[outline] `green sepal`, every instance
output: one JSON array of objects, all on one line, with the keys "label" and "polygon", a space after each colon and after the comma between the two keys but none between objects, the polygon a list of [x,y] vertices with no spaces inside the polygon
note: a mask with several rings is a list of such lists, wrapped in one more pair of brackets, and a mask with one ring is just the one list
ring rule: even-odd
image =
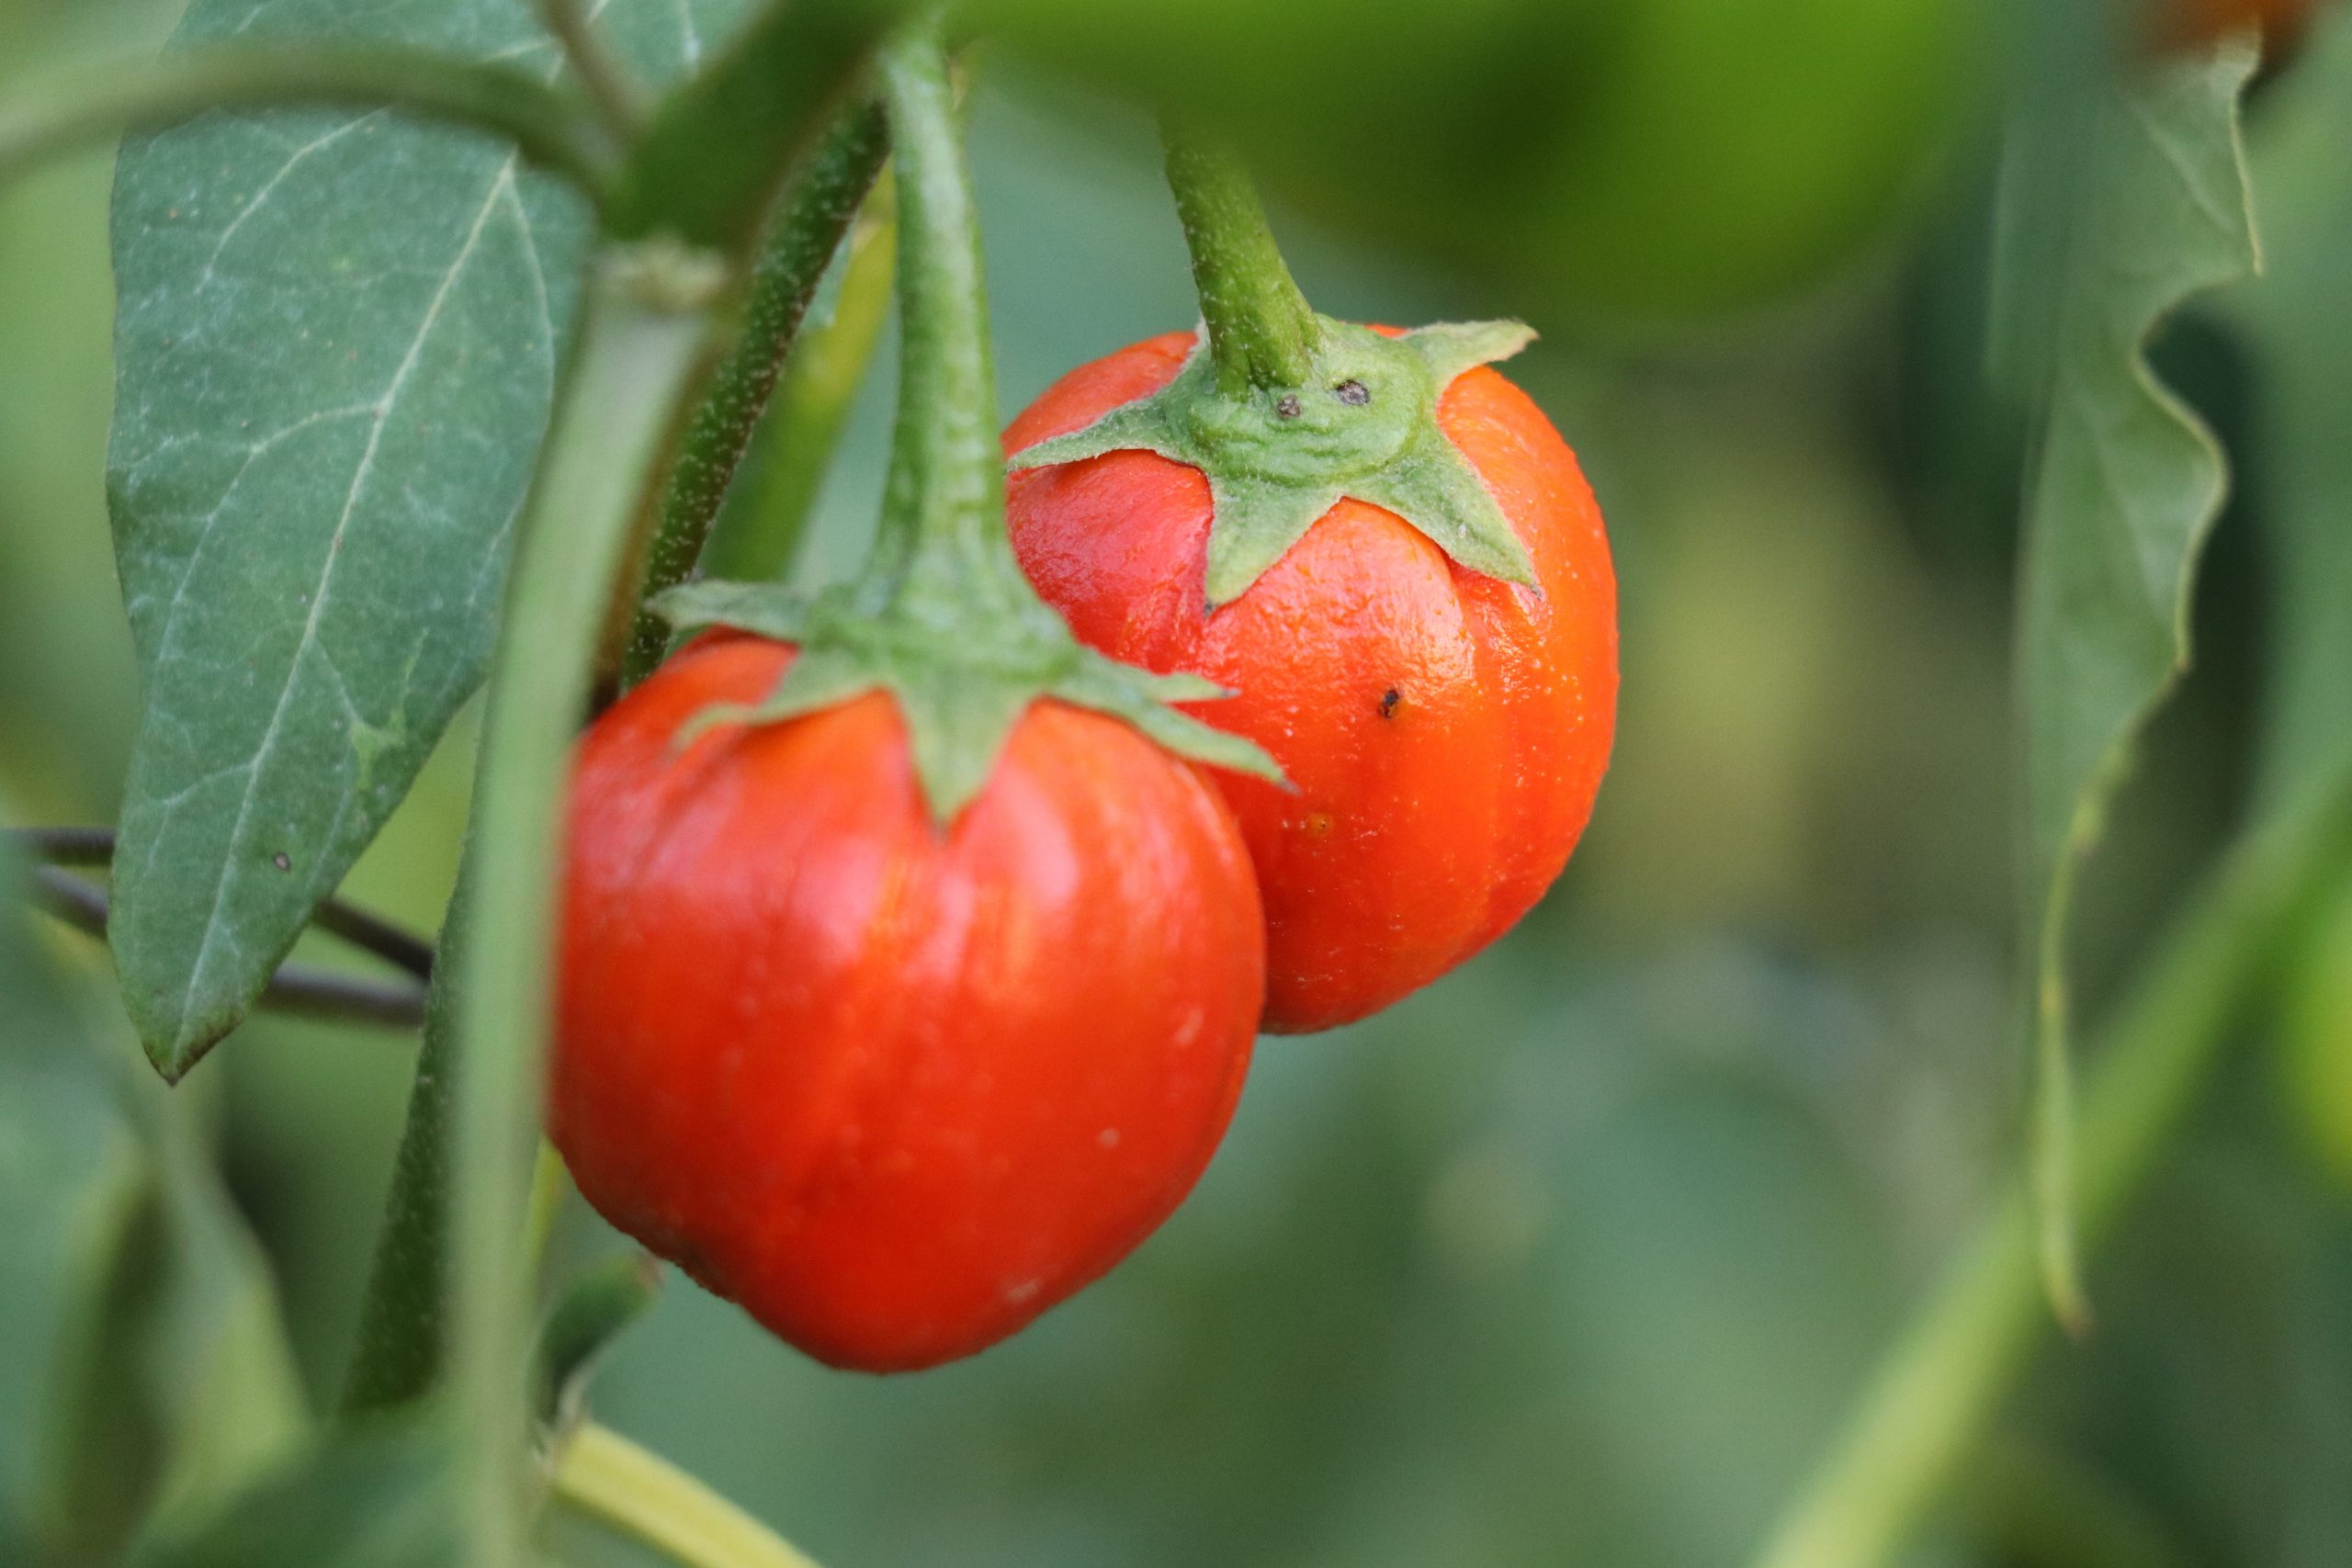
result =
[{"label": "green sepal", "polygon": [[1195,674],[1158,675],[1112,660],[1080,645],[1052,617],[1012,617],[998,630],[966,625],[950,629],[888,609],[875,612],[853,584],[808,597],[774,584],[705,581],[661,594],[651,606],[682,632],[720,626],[797,644],[798,653],[771,692],[755,703],[715,705],[694,716],[678,733],[681,747],[714,726],[773,724],[837,706],[877,690],[891,694],[907,726],[913,769],[934,822],[944,829],[983,788],[1013,728],[1034,700],[1051,698],[1125,721],[1159,747],[1189,760],[1288,784],[1278,765],[1257,744],[1181,714],[1168,704],[1225,698],[1233,694]]},{"label": "green sepal", "polygon": [[1342,497],[1352,497],[1397,514],[1464,568],[1534,588],[1533,564],[1487,485],[1437,423],[1437,400],[1454,378],[1476,366],[1510,357],[1534,339],[1532,328],[1510,321],[1436,324],[1393,337],[1318,315],[1312,374],[1296,387],[1250,388],[1237,397],[1220,389],[1204,326],[1178,375],[1156,393],[1113,409],[1085,428],[1035,444],[1009,459],[1014,470],[1072,462],[1118,450],[1146,450],[1201,469],[1210,482],[1213,513],[1204,590],[1211,612],[1241,595]]}]

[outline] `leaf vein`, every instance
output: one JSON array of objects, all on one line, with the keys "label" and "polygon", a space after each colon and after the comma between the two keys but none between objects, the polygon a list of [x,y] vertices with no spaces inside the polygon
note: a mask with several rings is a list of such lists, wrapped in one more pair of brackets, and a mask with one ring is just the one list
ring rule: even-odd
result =
[{"label": "leaf vein", "polygon": [[502,165],[465,241],[452,261],[386,391],[374,407],[374,423],[346,493],[345,502],[330,539],[319,583],[271,718],[254,752],[205,923],[190,980],[190,993],[201,992],[219,943],[229,934],[220,914],[231,883],[237,879],[238,854],[248,830],[257,786],[278,738],[300,673],[303,654],[313,647],[334,579],[342,542],[364,492],[393,408],[408,382],[454,288],[469,264],[491,218],[514,177],[515,159],[511,153]]}]

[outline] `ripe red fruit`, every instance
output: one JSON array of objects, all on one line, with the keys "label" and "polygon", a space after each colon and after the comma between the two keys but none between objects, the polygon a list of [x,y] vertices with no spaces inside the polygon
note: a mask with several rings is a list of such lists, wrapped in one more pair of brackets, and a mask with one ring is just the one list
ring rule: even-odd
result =
[{"label": "ripe red fruit", "polygon": [[[1573,455],[1531,399],[1483,366],[1455,376],[1438,399],[1437,424],[1487,486],[1532,561],[1539,592],[1464,567],[1390,511],[1343,499],[1236,600],[1204,612],[1211,490],[1201,470],[1146,450],[1124,450],[1012,474],[1007,497],[1013,544],[1030,578],[1081,639],[1111,658],[1159,671],[1195,671],[1240,694],[1189,709],[1204,721],[1258,741],[1285,771],[1296,792],[1225,772],[1214,775],[1239,819],[1257,869],[1269,925],[1267,1030],[1305,1032],[1362,1018],[1442,975],[1513,925],[1560,873],[1588,819],[1611,748],[1616,684],[1614,581],[1600,516]],[[1195,344],[1194,335],[1172,333],[1070,372],[1006,431],[1008,454],[1082,427],[1173,380]]]},{"label": "ripe red fruit", "polygon": [[1245,851],[1226,808],[1199,774],[1118,720],[1048,700],[1026,710],[980,794],[942,831],[924,809],[897,705],[881,693],[778,724],[716,726],[680,748],[680,728],[715,704],[753,702],[774,687],[793,651],[764,639],[719,636],[693,643],[594,725],[580,749],[572,797],[550,1128],[582,1190],[606,1217],[814,1358],[876,1372],[928,1366],[986,1348],[1104,1272],[1174,1210],[1210,1158],[1241,1089],[1262,990],[1262,919]]}]

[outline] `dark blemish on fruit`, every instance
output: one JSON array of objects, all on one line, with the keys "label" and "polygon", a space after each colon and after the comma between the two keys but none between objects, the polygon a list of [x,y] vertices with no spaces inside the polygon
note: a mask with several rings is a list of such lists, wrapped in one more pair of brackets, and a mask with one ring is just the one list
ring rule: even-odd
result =
[{"label": "dark blemish on fruit", "polygon": [[1342,403],[1355,407],[1365,406],[1371,400],[1370,390],[1361,381],[1351,379],[1339,384],[1334,389],[1336,395]]},{"label": "dark blemish on fruit", "polygon": [[290,871],[291,867],[290,856],[281,851],[272,856],[272,863],[278,871],[283,872]]},{"label": "dark blemish on fruit", "polygon": [[1301,401],[1295,394],[1285,394],[1276,402],[1275,411],[1280,418],[1286,419],[1297,418],[1301,412]]},{"label": "dark blemish on fruit", "polygon": [[1308,814],[1305,819],[1305,829],[1310,838],[1319,840],[1328,838],[1331,832],[1334,822],[1328,813],[1317,811]]},{"label": "dark blemish on fruit", "polygon": [[1385,692],[1380,701],[1378,707],[1379,716],[1385,719],[1391,718],[1401,699],[1400,690],[1392,687]]}]

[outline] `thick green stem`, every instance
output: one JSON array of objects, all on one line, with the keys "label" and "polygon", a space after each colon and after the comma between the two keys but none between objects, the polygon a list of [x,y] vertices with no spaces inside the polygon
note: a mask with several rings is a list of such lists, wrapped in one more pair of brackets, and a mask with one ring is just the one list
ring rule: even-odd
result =
[{"label": "thick green stem", "polygon": [[538,1137],[545,1047],[552,1015],[553,943],[566,760],[589,695],[595,643],[634,510],[690,374],[704,331],[703,313],[649,306],[646,288],[624,287],[610,264],[593,279],[575,359],[523,522],[493,666],[469,840],[471,905],[455,964],[465,979],[452,1000],[463,1055],[451,1117],[453,1188],[464,1196],[450,1224],[449,1361],[469,1483],[465,1533],[474,1568],[504,1568],[522,1560],[528,1292],[514,1254],[526,1226],[531,1156]]},{"label": "thick green stem", "polygon": [[160,130],[211,110],[301,105],[392,108],[511,139],[526,158],[567,177],[601,202],[616,174],[616,155],[596,117],[578,98],[514,69],[394,46],[251,45],[209,46],[133,64],[116,63],[11,89],[0,114],[0,182],[41,158],[128,131]]},{"label": "thick green stem", "polygon": [[896,161],[901,362],[897,423],[880,532],[865,583],[874,611],[887,609],[943,627],[979,618],[1012,626],[1051,615],[1021,572],[1007,536],[995,386],[977,213],[963,157],[960,123],[943,41],[934,25],[899,32],[881,51],[882,74]]},{"label": "thick green stem", "polygon": [[687,579],[697,564],[712,525],[821,279],[884,161],[888,141],[879,106],[861,105],[842,115],[802,170],[763,244],[752,279],[741,333],[709,375],[674,446],[675,454],[658,487],[649,491],[638,534],[648,541],[633,591],[618,602],[628,641],[618,659],[621,683],[635,683],[657,665],[670,642],[667,624],[642,608],[642,602]]},{"label": "thick green stem", "polygon": [[1186,234],[1199,298],[1222,392],[1237,399],[1251,389],[1299,388],[1311,373],[1318,323],[1279,253],[1256,189],[1238,158],[1213,141],[1186,135],[1170,126],[1165,131],[1167,174]]},{"label": "thick green stem", "polygon": [[[1883,1364],[1834,1448],[1758,1561],[1758,1568],[1881,1568],[1893,1560],[1980,1443],[2052,1323],[2043,1298],[2036,1213],[2023,1183],[2009,1190]],[[2078,1144],[2079,1217],[2087,1242],[2117,1218],[2195,1100],[2239,1014],[2313,899],[2339,881],[2352,841],[2352,791],[2340,784],[2243,843],[2152,962],[2117,1015],[2085,1087]]]},{"label": "thick green stem", "polygon": [[591,1423],[571,1438],[560,1455],[553,1478],[556,1499],[603,1522],[687,1568],[816,1568],[813,1562],[737,1506],[708,1490],[695,1478],[608,1429]]},{"label": "thick green stem", "polygon": [[841,287],[829,320],[803,330],[795,344],[745,466],[742,499],[719,515],[704,551],[702,569],[711,578],[748,581],[780,581],[788,575],[848,416],[887,321],[893,287],[897,235],[894,183],[886,173],[877,183],[849,238]]}]

